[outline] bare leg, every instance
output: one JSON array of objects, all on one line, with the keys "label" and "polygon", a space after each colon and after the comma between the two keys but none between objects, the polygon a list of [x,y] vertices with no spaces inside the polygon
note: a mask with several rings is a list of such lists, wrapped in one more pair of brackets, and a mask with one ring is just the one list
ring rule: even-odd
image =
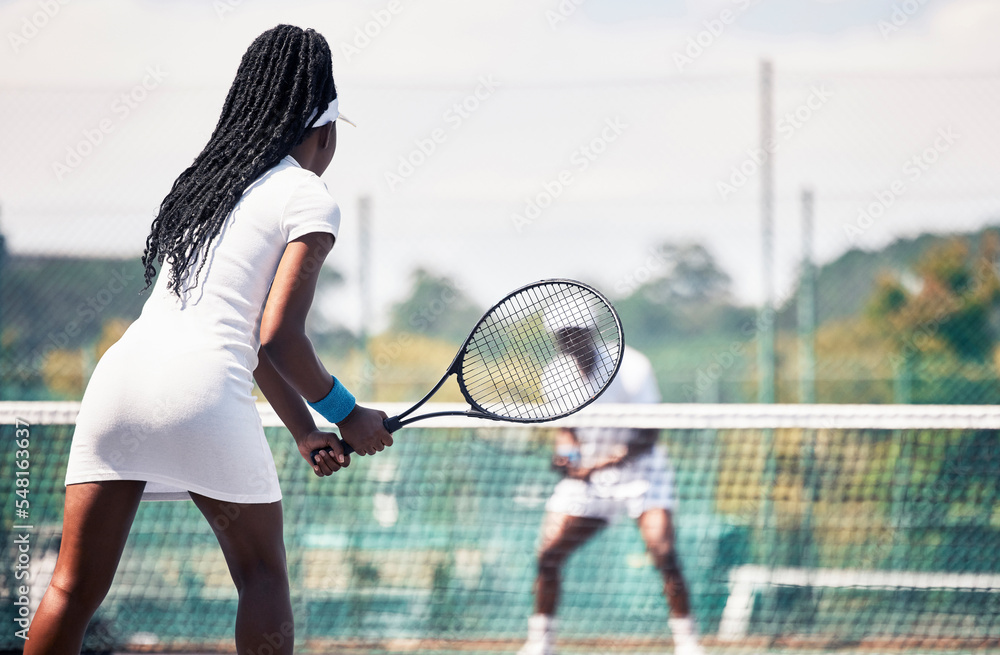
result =
[{"label": "bare leg", "polygon": [[282,528],[283,520],[281,503],[257,504],[239,504],[216,500],[192,493],[192,497],[196,505],[210,523],[222,548],[230,572],[239,594],[236,628],[236,645],[238,653],[272,653],[276,655],[289,655],[293,652],[294,630]]},{"label": "bare leg", "polygon": [[670,616],[668,620],[673,638],[676,655],[705,655],[698,641],[697,628],[693,619],[690,615],[689,597],[674,546],[674,533],[671,513],[664,509],[653,509],[645,511],[639,518],[640,531],[651,555],[664,580],[664,593],[670,606]]},{"label": "bare leg", "polygon": [[674,533],[671,513],[663,509],[651,509],[643,513],[638,520],[640,531],[657,569],[661,572],[664,582],[664,593],[670,606],[672,616],[678,618],[687,617],[690,613],[689,597],[674,546]]},{"label": "bare leg", "polygon": [[66,487],[64,519],[60,550],[52,580],[31,623],[24,651],[25,655],[75,655],[80,652],[86,628],[110,588],[145,486],[144,481],[105,481],[70,485]]},{"label": "bare leg", "polygon": [[518,651],[518,655],[551,655],[556,636],[555,615],[559,600],[561,587],[561,570],[568,556],[606,524],[604,520],[572,516],[556,513],[547,513],[543,524],[542,545],[538,558],[538,573],[535,584],[535,614],[530,617],[528,623],[528,638],[524,646]]},{"label": "bare leg", "polygon": [[569,555],[606,525],[605,520],[585,517],[578,517],[561,514],[550,513],[546,515],[543,530],[543,542],[538,561],[538,574],[535,585],[535,613],[552,616],[556,613],[561,589],[561,569]]}]

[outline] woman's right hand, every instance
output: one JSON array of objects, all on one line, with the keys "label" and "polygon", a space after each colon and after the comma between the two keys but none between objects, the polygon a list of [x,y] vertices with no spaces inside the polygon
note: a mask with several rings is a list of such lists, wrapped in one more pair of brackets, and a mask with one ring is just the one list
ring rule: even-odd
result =
[{"label": "woman's right hand", "polygon": [[356,453],[361,456],[374,454],[393,444],[392,434],[385,429],[383,422],[387,417],[384,412],[356,405],[355,407],[345,419],[337,424],[342,439],[353,448]]}]

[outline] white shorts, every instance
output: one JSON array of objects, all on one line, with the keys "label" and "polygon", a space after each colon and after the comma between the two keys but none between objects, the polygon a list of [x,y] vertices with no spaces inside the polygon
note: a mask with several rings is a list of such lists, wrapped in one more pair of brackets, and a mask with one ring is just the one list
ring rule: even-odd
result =
[{"label": "white shorts", "polygon": [[674,510],[675,505],[673,468],[665,452],[657,447],[652,452],[624,465],[596,471],[588,481],[566,478],[558,483],[546,506],[548,512],[572,516],[604,519],[610,522],[625,514],[636,520],[646,511],[652,509]]}]

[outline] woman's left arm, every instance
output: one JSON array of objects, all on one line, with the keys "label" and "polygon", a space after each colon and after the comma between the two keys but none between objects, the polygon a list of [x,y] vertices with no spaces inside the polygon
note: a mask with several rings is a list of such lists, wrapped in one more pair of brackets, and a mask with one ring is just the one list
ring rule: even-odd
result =
[{"label": "woman's left arm", "polygon": [[[269,383],[279,402],[289,414],[289,420],[296,429],[302,429],[300,410],[307,411],[302,399],[292,400],[293,393],[314,403],[326,397],[334,386],[332,377],[317,356],[305,331],[306,318],[311,307],[322,264],[332,247],[335,240],[331,234],[316,232],[307,234],[288,243],[275,275],[262,316],[260,331],[261,352],[266,356],[268,363],[261,373],[266,377],[269,372],[274,372]],[[346,416],[336,420],[342,438],[360,455],[372,455],[393,444],[392,435],[384,428],[385,413],[355,404]],[[307,437],[296,437],[300,453],[316,469],[318,459],[321,472],[327,474],[348,463],[338,439],[329,433],[314,431]],[[271,399],[263,384],[262,391]],[[311,451],[321,451],[313,458]]]},{"label": "woman's left arm", "polygon": [[[323,392],[325,386],[329,386],[330,375],[315,354],[304,330],[305,318],[311,304],[319,270],[333,244],[333,235],[313,233],[289,243],[282,259],[264,310],[261,329],[262,346],[258,352],[258,365],[253,374],[260,389],[295,440],[301,453],[311,464],[317,476],[328,475],[351,463],[348,455],[342,463],[331,457],[321,457],[318,464],[309,454],[313,451],[326,448],[340,442],[335,434],[319,431],[302,395],[302,391],[314,396]],[[295,369],[295,376],[291,376],[303,390],[296,389],[276,367],[271,355],[276,349]],[[292,289],[299,298],[297,302],[290,297]],[[298,330],[288,328],[298,326]]]},{"label": "woman's left arm", "polygon": [[317,356],[305,331],[306,319],[311,308],[321,268],[334,243],[332,234],[318,233],[307,234],[288,243],[275,275],[262,316],[260,331],[261,351],[269,357],[273,369],[298,395],[307,399],[320,399],[330,391],[332,377]]},{"label": "woman's left arm", "polygon": [[261,348],[258,354],[258,365],[254,372],[254,377],[262,392],[278,416],[294,438],[301,454],[312,463],[313,471],[319,476],[329,475],[350,464],[350,458],[346,455],[342,463],[332,458],[321,458],[318,464],[312,458],[306,456],[313,451],[330,447],[332,442],[337,440],[337,435],[318,430],[312,415],[301,397],[276,370],[265,350]]}]

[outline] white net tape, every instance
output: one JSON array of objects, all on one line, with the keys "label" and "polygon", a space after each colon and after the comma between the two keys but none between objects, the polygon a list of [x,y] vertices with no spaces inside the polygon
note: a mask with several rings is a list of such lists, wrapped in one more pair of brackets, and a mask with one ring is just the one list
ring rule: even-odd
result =
[{"label": "white net tape", "polygon": [[[887,405],[709,404],[667,404],[647,405],[602,403],[588,406],[576,414],[544,425],[564,427],[600,427],[670,429],[766,429],[770,428],[835,429],[1000,429],[1000,406],[974,405]],[[75,423],[80,402],[43,402],[11,401],[0,403],[0,424],[12,424],[17,420],[38,425],[69,425]],[[476,424],[462,416],[449,416],[423,420],[415,427],[432,428],[466,428]],[[419,410],[420,414],[446,411],[463,411],[469,408],[464,404],[428,403]],[[268,404],[258,403],[258,410],[265,427],[281,427],[281,421]],[[409,403],[380,403],[375,405],[391,416],[409,408]],[[318,426],[330,425],[316,415]],[[493,423],[480,421],[486,427]]]}]

